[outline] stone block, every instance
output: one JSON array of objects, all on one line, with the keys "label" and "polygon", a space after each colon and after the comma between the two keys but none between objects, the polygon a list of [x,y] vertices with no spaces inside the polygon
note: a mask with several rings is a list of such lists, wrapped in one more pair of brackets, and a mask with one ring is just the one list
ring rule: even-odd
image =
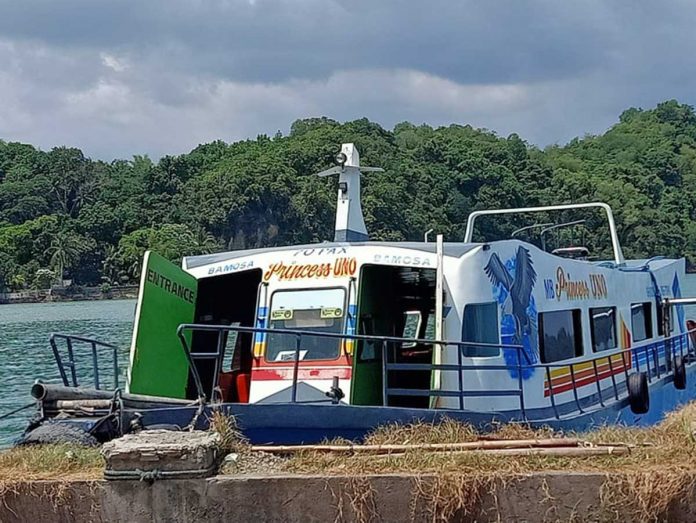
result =
[{"label": "stone block", "polygon": [[200,431],[180,431],[152,430],[128,435],[105,443],[102,448],[102,454],[106,462],[105,479],[139,479],[143,480],[176,479],[199,477],[206,477],[216,474],[220,457],[220,438],[217,433]]}]

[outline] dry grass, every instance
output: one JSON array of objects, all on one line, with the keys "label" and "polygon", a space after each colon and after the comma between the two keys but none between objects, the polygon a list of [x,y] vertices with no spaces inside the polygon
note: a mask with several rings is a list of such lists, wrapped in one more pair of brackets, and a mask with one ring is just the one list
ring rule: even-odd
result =
[{"label": "dry grass", "polygon": [[99,479],[103,476],[104,462],[99,449],[66,444],[18,447],[0,453],[0,491],[4,487],[21,481],[42,480],[59,480],[63,481]]},{"label": "dry grass", "polygon": [[334,504],[336,508],[336,515],[333,523],[340,523],[347,520],[354,521],[358,523],[368,523],[381,520],[378,508],[375,501],[375,492],[370,481],[366,478],[352,476],[347,479],[345,483],[337,492],[329,487]]},{"label": "dry grass", "polygon": [[[562,457],[552,456],[530,456],[511,458],[507,456],[488,456],[483,453],[454,453],[419,450],[407,451],[403,454],[378,456],[368,453],[353,454],[304,451],[297,454],[287,462],[287,470],[303,473],[342,473],[353,471],[358,474],[404,472],[438,473],[453,472],[459,473],[492,472],[509,473],[570,470],[592,472],[643,472],[663,469],[667,466],[676,471],[696,471],[696,444],[692,436],[692,423],[696,429],[696,401],[667,416],[663,422],[653,427],[645,428],[607,426],[588,433],[564,435],[582,439],[589,444],[625,444],[631,446],[631,453],[619,456]],[[438,425],[420,423],[404,426],[393,425],[379,428],[366,438],[366,443],[381,444],[449,443],[474,441],[483,437],[487,439],[536,439],[553,437],[553,432],[549,428],[534,429],[518,424],[500,425],[484,436],[479,434],[470,426],[449,419]]]},{"label": "dry grass", "polygon": [[450,419],[446,419],[438,424],[430,424],[421,422],[408,425],[388,425],[380,427],[367,436],[364,443],[377,445],[384,444],[416,444],[439,443],[451,443],[475,441],[479,438],[479,434],[472,426],[454,421]]},{"label": "dry grass", "polygon": [[250,446],[248,441],[238,427],[234,416],[228,415],[216,410],[212,414],[209,420],[209,430],[218,433],[220,437],[220,450],[222,455],[234,452],[239,453],[248,452]]}]

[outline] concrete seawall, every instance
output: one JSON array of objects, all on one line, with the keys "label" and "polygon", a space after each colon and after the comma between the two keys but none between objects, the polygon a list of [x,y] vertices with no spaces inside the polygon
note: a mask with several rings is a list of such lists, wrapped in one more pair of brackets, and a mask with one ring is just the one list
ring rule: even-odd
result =
[{"label": "concrete seawall", "polygon": [[[0,521],[5,523],[30,521],[73,522],[160,522],[183,521],[211,522],[248,521],[296,522],[441,521],[642,521],[656,518],[661,521],[696,521],[696,474],[682,474],[680,482],[661,483],[657,477],[655,484],[646,483],[617,474],[573,473],[536,473],[499,478],[475,478],[427,475],[323,476],[218,476],[210,479],[156,481],[152,483],[136,481],[116,481],[26,482],[0,488]],[[671,496],[664,496],[664,489],[674,489]]]},{"label": "concrete seawall", "polygon": [[83,301],[129,299],[137,298],[139,287],[135,285],[112,287],[106,291],[99,287],[87,287],[61,288],[38,290],[31,290],[9,293],[0,293],[0,304],[40,303],[47,302],[76,301]]}]

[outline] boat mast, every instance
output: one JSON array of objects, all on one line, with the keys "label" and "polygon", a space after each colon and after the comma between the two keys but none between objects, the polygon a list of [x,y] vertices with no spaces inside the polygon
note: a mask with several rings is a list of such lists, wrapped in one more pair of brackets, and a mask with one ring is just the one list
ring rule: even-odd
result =
[{"label": "boat mast", "polygon": [[367,241],[369,238],[364,221],[361,205],[360,185],[361,171],[368,172],[380,172],[384,169],[373,167],[361,167],[358,150],[352,143],[342,144],[341,152],[337,154],[336,161],[339,165],[316,174],[318,176],[326,176],[339,173],[339,178],[334,242]]}]

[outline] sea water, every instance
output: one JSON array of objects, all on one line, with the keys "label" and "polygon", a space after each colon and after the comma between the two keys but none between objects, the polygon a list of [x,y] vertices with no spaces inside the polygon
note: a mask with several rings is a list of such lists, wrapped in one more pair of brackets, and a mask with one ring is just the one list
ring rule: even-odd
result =
[{"label": "sea water", "polygon": [[[125,375],[136,300],[106,300],[96,301],[0,305],[0,416],[17,407],[31,403],[30,388],[36,378],[46,382],[61,383],[59,372],[48,340],[51,333],[67,333],[89,337],[117,345],[122,385]],[[0,447],[9,445],[24,430],[28,421],[35,412],[35,408],[29,408],[14,416],[0,420]],[[78,379],[86,373],[91,374],[91,359],[88,346],[76,347],[76,357],[81,372]],[[111,355],[107,352],[100,357],[100,369],[105,386],[112,383],[113,376]],[[79,380],[79,384],[92,385],[90,381]],[[64,344],[58,347],[64,350]]]}]

